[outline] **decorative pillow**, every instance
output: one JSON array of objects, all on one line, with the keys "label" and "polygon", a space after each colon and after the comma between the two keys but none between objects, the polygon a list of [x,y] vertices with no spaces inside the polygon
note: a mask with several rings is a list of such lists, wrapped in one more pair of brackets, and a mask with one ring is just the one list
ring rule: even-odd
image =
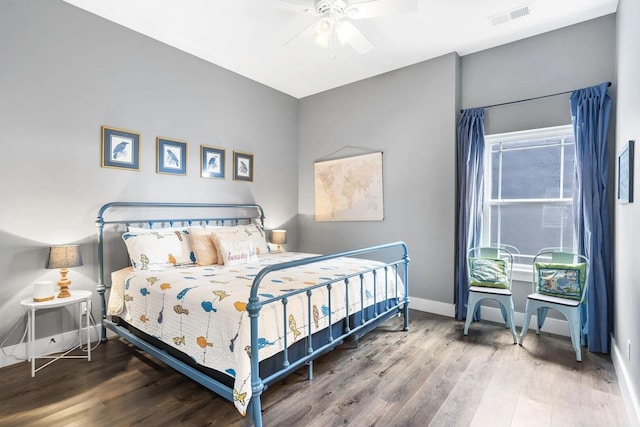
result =
[{"label": "decorative pillow", "polygon": [[223,261],[225,266],[231,266],[250,263],[251,262],[258,262],[258,257],[253,246],[253,242],[249,239],[241,240],[226,240],[222,238],[218,238],[218,245],[221,252]]},{"label": "decorative pillow", "polygon": [[135,233],[131,232],[126,232],[122,236],[127,248],[132,265],[136,270],[159,270],[178,265],[191,264],[195,262],[195,256],[192,251],[190,240],[188,237],[189,232],[185,230],[179,231],[168,231],[159,230],[155,231]]},{"label": "decorative pillow", "polygon": [[509,283],[507,271],[507,262],[501,259],[469,258],[469,264],[470,274],[469,281],[469,285],[474,286],[509,289]]},{"label": "decorative pillow", "polygon": [[537,282],[536,290],[538,293],[557,297],[580,300],[585,285],[586,275],[586,263],[569,264],[547,263],[536,262],[535,267],[537,274]]},{"label": "decorative pillow", "polygon": [[189,236],[197,264],[203,266],[218,264],[218,259],[216,247],[210,231],[202,228],[194,227],[196,228],[189,228]]},{"label": "decorative pillow", "polygon": [[242,225],[232,227],[227,227],[212,231],[211,235],[213,236],[217,251],[218,264],[223,264],[223,258],[219,247],[217,243],[217,238],[221,237],[225,240],[250,240],[253,244],[256,255],[264,254],[269,252],[264,231],[262,228],[252,224]]}]

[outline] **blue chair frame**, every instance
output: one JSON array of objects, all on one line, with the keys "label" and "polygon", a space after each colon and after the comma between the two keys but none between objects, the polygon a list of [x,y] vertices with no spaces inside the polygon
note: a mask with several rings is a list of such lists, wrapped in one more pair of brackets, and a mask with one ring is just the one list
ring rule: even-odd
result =
[{"label": "blue chair frame", "polygon": [[470,286],[467,307],[466,319],[464,329],[464,336],[468,335],[469,327],[477,310],[479,303],[485,299],[493,299],[499,303],[502,314],[506,327],[510,329],[513,339],[514,344],[518,343],[515,325],[514,314],[514,306],[511,289],[512,281],[513,255],[508,249],[497,247],[474,247],[468,250],[467,255],[468,279],[471,274],[471,259],[503,259],[507,261],[508,289],[477,286]]},{"label": "blue chair frame", "polygon": [[[555,309],[564,315],[568,322],[573,347],[575,351],[577,361],[581,362],[582,321],[582,311],[581,307],[586,298],[590,272],[590,264],[587,257],[576,253],[550,249],[543,249],[533,258],[533,268],[532,293],[527,296],[524,318],[519,344],[523,347],[523,342],[528,330],[531,317],[534,311],[537,313],[536,334],[539,334],[547,315],[548,309]],[[540,262],[543,257],[555,264],[571,264],[586,263],[586,269],[585,280],[580,299],[570,299],[537,293],[538,270],[535,262]]]}]

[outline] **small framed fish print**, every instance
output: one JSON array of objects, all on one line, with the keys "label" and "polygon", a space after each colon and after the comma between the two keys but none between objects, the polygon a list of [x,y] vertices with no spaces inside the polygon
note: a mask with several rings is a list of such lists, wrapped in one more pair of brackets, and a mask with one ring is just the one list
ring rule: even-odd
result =
[{"label": "small framed fish print", "polygon": [[118,168],[138,171],[140,163],[140,133],[106,126],[102,126],[101,131],[102,137],[101,162],[101,166],[107,168]]},{"label": "small framed fish print", "polygon": [[178,175],[186,175],[187,151],[187,142],[183,141],[157,137],[157,173],[162,173]]},{"label": "small framed fish print", "polygon": [[233,153],[233,179],[240,181],[246,181],[253,182],[254,174],[254,158],[253,154],[235,151]]},{"label": "small framed fish print", "polygon": [[202,145],[201,146],[201,177],[206,178],[225,178],[225,150],[220,148]]}]

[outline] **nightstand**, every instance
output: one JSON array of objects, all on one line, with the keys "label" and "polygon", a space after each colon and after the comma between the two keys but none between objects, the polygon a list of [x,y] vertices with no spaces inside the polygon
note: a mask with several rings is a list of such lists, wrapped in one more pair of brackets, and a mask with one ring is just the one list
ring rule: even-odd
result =
[{"label": "nightstand", "polygon": [[[64,358],[71,358],[91,360],[90,328],[89,322],[91,310],[91,298],[92,292],[84,290],[74,290],[70,297],[62,298],[55,298],[51,300],[39,302],[35,302],[32,298],[28,298],[21,301],[21,305],[28,309],[28,352],[31,363],[31,376],[34,377],[35,373],[59,359]],[[36,357],[35,352],[35,327],[36,311],[63,307],[72,305],[76,305],[76,309],[78,322],[78,328],[79,344],[59,355],[45,356]],[[82,346],[82,302],[85,302],[87,309],[86,321],[85,326],[86,332],[87,354],[80,356],[68,355],[74,350]],[[45,359],[53,359],[36,369],[36,358]]]}]

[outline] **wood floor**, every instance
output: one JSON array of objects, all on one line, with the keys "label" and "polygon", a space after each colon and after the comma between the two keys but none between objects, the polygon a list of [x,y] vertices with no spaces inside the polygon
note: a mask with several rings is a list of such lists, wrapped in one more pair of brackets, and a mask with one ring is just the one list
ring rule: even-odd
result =
[{"label": "wood floor", "polygon": [[[583,351],[583,362],[577,362],[568,337],[528,334],[524,347],[512,344],[510,332],[502,326],[485,322],[473,323],[467,337],[462,336],[463,323],[449,318],[412,311],[409,332],[401,332],[401,319],[393,319],[364,337],[357,348],[347,343],[315,362],[315,379],[307,382],[305,369],[272,386],[263,394],[264,423],[268,426],[516,426],[627,426],[628,420],[613,367],[608,356]],[[249,426],[251,422],[237,413],[233,405],[115,337],[93,351],[91,362],[79,360],[59,360],[31,378],[28,363],[21,363],[0,369],[0,426],[159,426],[166,425],[205,426]]]}]

